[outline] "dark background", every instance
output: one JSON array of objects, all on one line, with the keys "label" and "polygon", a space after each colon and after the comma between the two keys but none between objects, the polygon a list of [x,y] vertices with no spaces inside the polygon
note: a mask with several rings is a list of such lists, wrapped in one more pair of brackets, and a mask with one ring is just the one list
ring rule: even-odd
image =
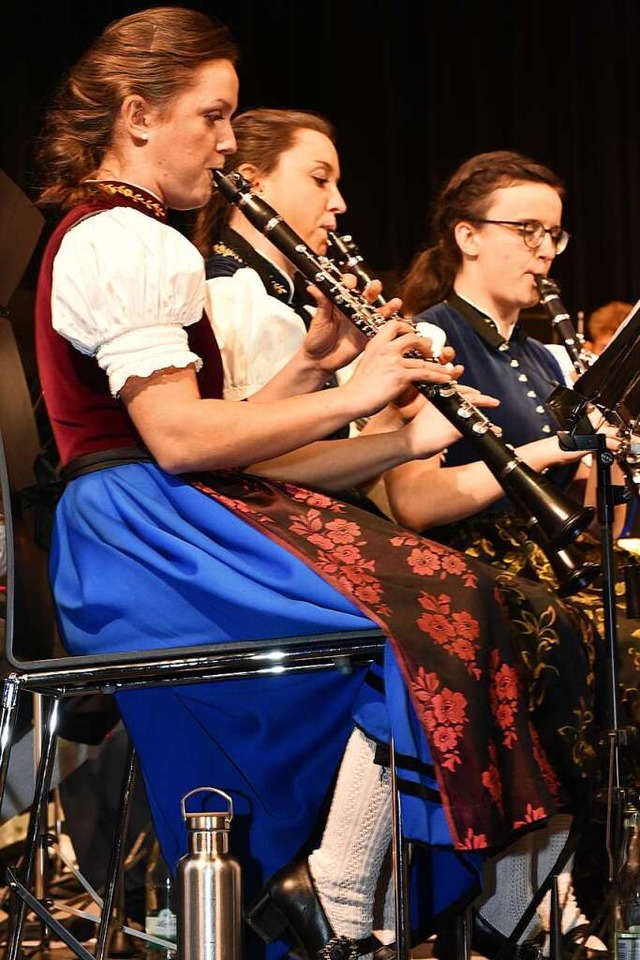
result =
[{"label": "dark background", "polygon": [[[569,311],[590,310],[614,298],[634,302],[640,295],[640,65],[640,0],[558,0],[554,3],[459,0],[192,0],[191,5],[227,21],[241,47],[241,109],[260,105],[311,109],[326,114],[337,126],[343,173],[342,187],[350,208],[341,226],[352,234],[378,275],[392,278],[406,268],[414,252],[426,242],[429,203],[445,177],[464,159],[479,151],[510,148],[528,153],[559,172],[569,188],[564,220],[573,240],[553,269]],[[33,195],[32,145],[42,109],[57,80],[96,34],[111,20],[152,4],[119,0],[84,2],[18,3],[12,0],[2,13],[3,125],[0,165],[28,194]]]}]

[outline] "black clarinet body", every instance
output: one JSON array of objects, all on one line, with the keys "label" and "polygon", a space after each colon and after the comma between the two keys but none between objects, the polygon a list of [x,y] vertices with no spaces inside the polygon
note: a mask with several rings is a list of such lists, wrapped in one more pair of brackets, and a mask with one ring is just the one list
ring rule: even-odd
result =
[{"label": "black clarinet body", "polygon": [[[489,419],[460,393],[454,380],[438,385],[423,383],[414,385],[474,446],[482,459],[522,515],[532,535],[544,549],[561,550],[590,524],[595,511],[574,502],[516,455],[513,448],[500,439]],[[371,339],[386,321],[358,292],[347,287],[338,268],[328,258],[316,255],[267,202],[251,192],[250,184],[236,171],[226,175],[216,169],[211,175],[222,196],[241,210],[249,222],[268,238],[300,272],[306,281],[313,284],[352,321],[367,338]],[[407,355],[424,359],[421,353],[415,351]]]},{"label": "black clarinet body", "polygon": [[[333,262],[344,272],[348,272],[356,277],[357,289],[362,291],[372,279],[371,275],[355,243],[350,235],[339,235],[329,230],[329,248],[327,254],[328,258]],[[375,307],[385,306],[386,300],[381,293],[369,305]]]},{"label": "black clarinet body", "polygon": [[552,324],[568,354],[574,368],[578,375],[583,375],[595,359],[595,356],[590,355],[584,346],[584,338],[575,329],[570,316],[560,298],[560,291],[556,283],[548,277],[536,275],[535,281],[540,297],[540,302],[549,314]]}]

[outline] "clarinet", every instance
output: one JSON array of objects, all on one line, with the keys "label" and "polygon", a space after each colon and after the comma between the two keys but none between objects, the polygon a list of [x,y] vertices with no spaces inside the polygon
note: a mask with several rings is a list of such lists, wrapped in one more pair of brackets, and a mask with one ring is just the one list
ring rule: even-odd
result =
[{"label": "clarinet", "polygon": [[[328,234],[329,246],[327,257],[337,264],[343,272],[349,272],[356,277],[358,290],[362,291],[372,278],[360,252],[351,235],[339,235],[329,230]],[[369,304],[373,307],[385,306],[386,301],[381,294]]]},{"label": "clarinet", "polygon": [[553,326],[557,331],[564,346],[578,375],[582,375],[590,367],[597,357],[585,349],[583,336],[576,332],[569,314],[560,299],[560,291],[556,283],[547,277],[536,275],[534,279],[540,296],[540,302],[546,309],[550,316]]},{"label": "clarinet", "polygon": [[[511,446],[503,442],[496,434],[492,423],[460,393],[456,381],[438,385],[423,383],[414,385],[476,448],[493,475],[522,514],[531,533],[543,548],[562,549],[590,525],[595,509],[575,503],[519,458]],[[222,196],[240,209],[250,223],[266,236],[274,245],[301,273],[307,282],[316,285],[329,300],[342,311],[368,339],[372,339],[386,321],[358,292],[347,287],[338,268],[328,258],[315,254],[269,204],[251,192],[251,184],[236,170],[226,176],[219,170],[212,170],[212,179]],[[406,356],[425,359],[418,351],[410,351]]]}]

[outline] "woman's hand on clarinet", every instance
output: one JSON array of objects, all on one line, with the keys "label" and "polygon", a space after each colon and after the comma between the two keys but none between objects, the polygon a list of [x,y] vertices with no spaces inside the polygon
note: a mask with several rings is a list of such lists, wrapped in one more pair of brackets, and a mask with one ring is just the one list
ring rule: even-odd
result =
[{"label": "woman's hand on clarinet", "polygon": [[[390,411],[395,411],[396,425],[400,427],[409,422],[421,411],[424,405],[428,403],[427,399],[412,386],[390,404]],[[500,405],[500,400],[490,395],[485,395],[476,388],[458,383],[457,388],[459,394],[473,405],[479,408],[494,408]],[[495,424],[493,430],[499,435],[501,431]]]},{"label": "woman's hand on clarinet", "polygon": [[[309,362],[328,375],[352,362],[362,351],[368,342],[366,336],[335,306],[312,284],[308,289],[317,303],[317,308],[302,345],[303,350]],[[369,304],[381,293],[381,282],[373,279],[367,286],[361,295]],[[401,308],[402,302],[397,297],[376,311],[386,319]],[[345,286],[351,289],[355,288],[356,280],[352,275],[344,275],[343,280]]]},{"label": "woman's hand on clarinet", "polygon": [[[383,324],[363,352],[351,378],[342,388],[355,394],[363,405],[361,415],[369,415],[376,412],[401,395],[413,384],[432,383],[446,383],[460,376],[463,370],[461,366],[444,366],[430,360],[430,342],[417,334],[410,323],[393,319]],[[417,356],[407,356],[413,352]]]},{"label": "woman's hand on clarinet", "polygon": [[416,415],[403,428],[409,447],[411,459],[426,459],[440,452],[461,438],[459,431],[429,402],[425,401]]},{"label": "woman's hand on clarinet", "polygon": [[[461,438],[461,434],[450,421],[422,396],[418,395],[418,399],[408,407],[407,405],[399,406],[397,402],[390,405],[386,410],[395,410],[399,420],[397,426],[403,429],[409,445],[411,459],[426,459],[440,452]],[[459,385],[458,390],[473,406],[494,408],[500,404],[496,398],[484,394],[475,388]],[[410,410],[414,411],[410,419],[406,419]],[[498,428],[493,428],[498,432]]]}]

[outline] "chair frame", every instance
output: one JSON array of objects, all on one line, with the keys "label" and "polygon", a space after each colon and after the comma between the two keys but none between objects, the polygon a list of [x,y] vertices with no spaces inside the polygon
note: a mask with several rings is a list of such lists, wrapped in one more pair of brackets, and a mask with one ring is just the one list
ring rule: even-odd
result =
[{"label": "chair frame", "polygon": [[[16,449],[6,450],[3,438],[9,416],[0,403],[0,492],[6,527],[7,561],[6,585],[5,658],[11,670],[4,682],[0,720],[0,806],[4,795],[19,698],[26,691],[44,695],[51,700],[42,735],[41,754],[27,836],[25,861],[20,874],[9,867],[6,872],[9,885],[18,898],[5,960],[17,960],[27,906],[82,960],[104,960],[121,870],[125,823],[133,780],[134,752],[130,753],[122,796],[121,823],[114,842],[94,956],[54,918],[46,903],[30,894],[36,854],[45,842],[43,824],[54,761],[58,707],[63,698],[83,693],[111,693],[143,687],[224,680],[331,669],[347,674],[357,667],[368,664],[383,651],[386,641],[384,633],[376,629],[308,635],[267,640],[244,640],[211,645],[111,654],[22,659],[16,655],[16,637],[25,632],[18,607],[24,600],[18,582],[21,571],[15,548],[19,523],[21,539],[25,534],[16,497],[25,484],[24,465],[16,462]],[[408,958],[406,872],[392,743],[391,774],[392,778],[393,854],[396,906],[396,952],[400,960]],[[13,374],[24,376],[8,321],[0,318],[0,354],[15,352],[11,360]],[[38,637],[29,637],[31,650]],[[15,416],[24,416],[24,404]]]}]

